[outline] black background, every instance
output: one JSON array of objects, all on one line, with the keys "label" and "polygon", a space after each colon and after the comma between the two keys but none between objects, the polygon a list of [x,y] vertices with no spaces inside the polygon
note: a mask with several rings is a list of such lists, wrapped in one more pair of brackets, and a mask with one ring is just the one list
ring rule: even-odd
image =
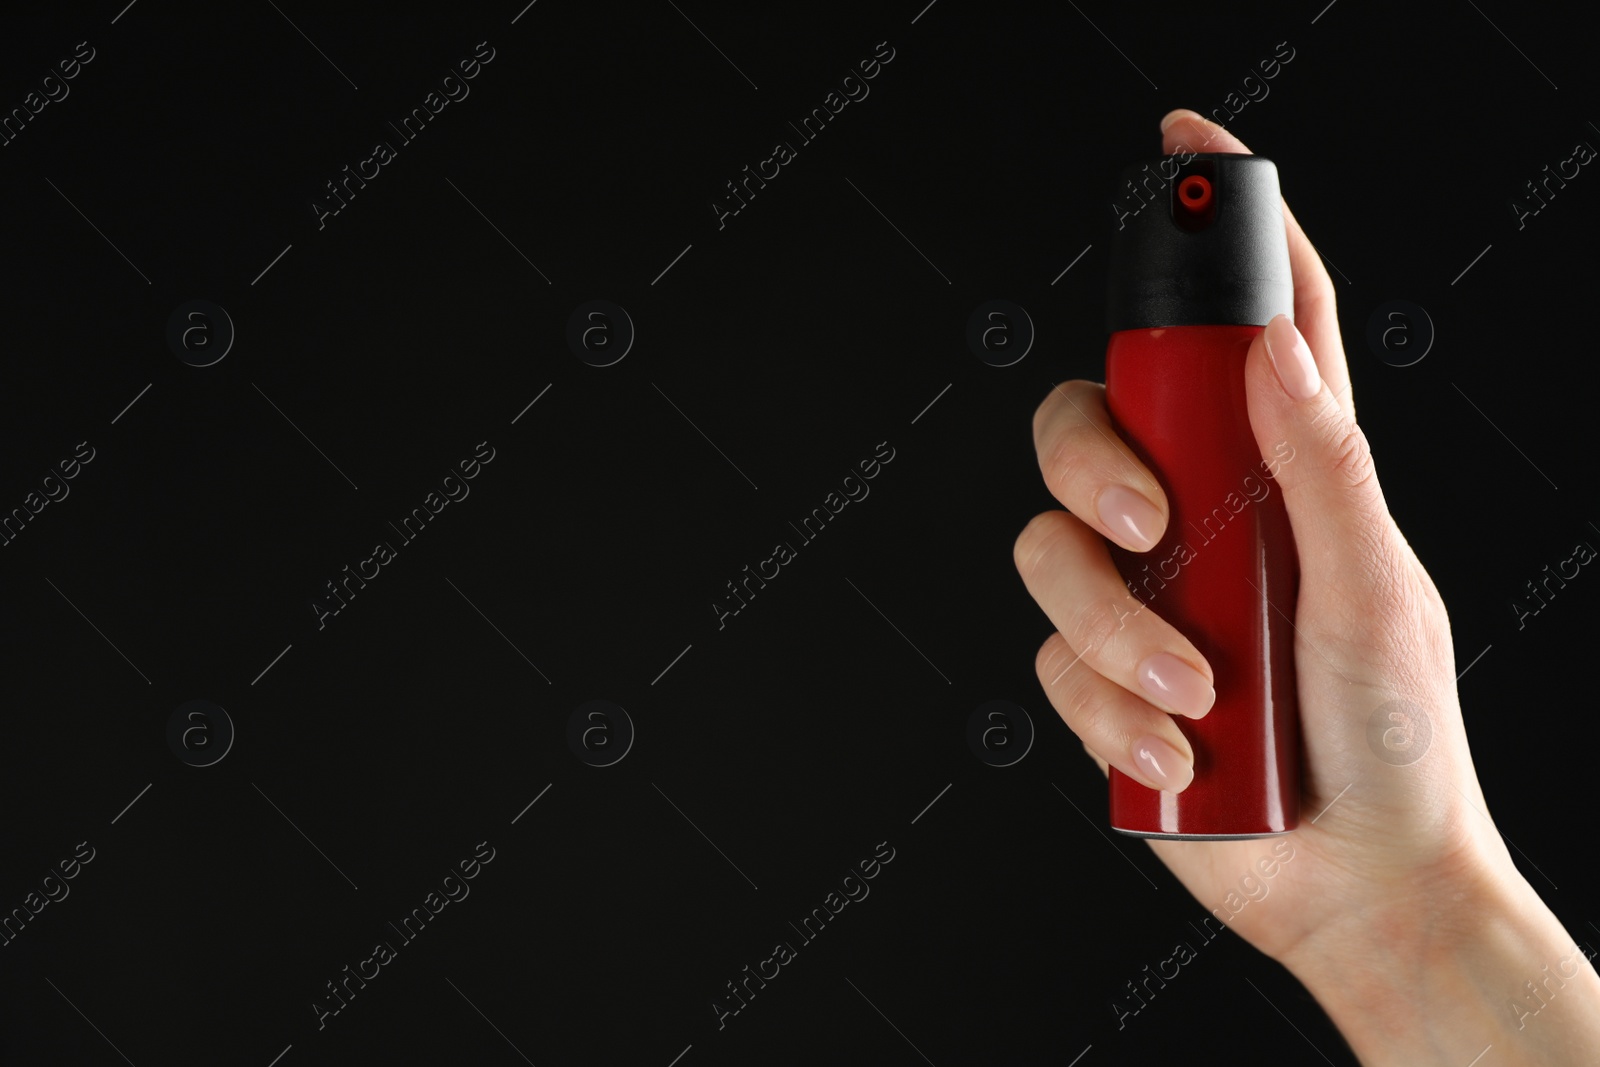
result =
[{"label": "black background", "polygon": [[[0,554],[6,708],[0,910],[8,912],[83,840],[96,859],[0,953],[5,1063],[657,1063],[1144,1063],[1182,1054],[1239,1063],[1354,1061],[1320,1009],[1288,973],[1227,933],[1120,1031],[1111,1003],[1217,902],[1195,902],[1141,843],[1106,832],[1102,776],[1042,698],[1032,656],[1050,629],[1013,570],[1011,542],[1048,498],[1033,456],[1029,417],[1053,382],[1101,375],[1109,190],[1122,163],[1159,152],[1157,118],[1175,105],[1211,112],[1286,41],[1295,56],[1229,127],[1279,166],[1287,199],[1333,269],[1356,397],[1392,510],[1450,606],[1468,732],[1492,810],[1525,873],[1579,940],[1598,938],[1585,840],[1594,745],[1591,612],[1600,582],[1584,573],[1520,630],[1510,600],[1595,531],[1589,314],[1598,179],[1585,171],[1519,231],[1510,198],[1597,133],[1591,48],[1557,5],[1025,5],[605,5],[562,2],[327,11],[112,1],[38,19],[7,16],[0,43],[0,104],[9,111],[84,39],[97,55],[0,155],[8,347],[0,386],[1,508],[9,512],[85,439],[96,457]],[[470,489],[320,631],[309,601],[485,439],[496,451]],[[720,1032],[710,1003],[882,841],[896,854],[856,902]],[[482,40],[496,58],[322,230],[310,202]],[[711,604],[883,441],[895,450],[870,489],[720,631]],[[824,132],[720,230],[710,203],[883,40],[895,56]],[[323,1030],[309,1006],[483,840],[496,859]],[[966,348],[968,313],[996,296],[1025,306],[1038,332],[1026,359],[995,369]],[[966,745],[967,717],[990,698],[1025,706],[1039,734],[1020,764],[986,767]],[[617,365],[587,366],[565,344],[568,314],[594,297],[626,307],[638,339]],[[591,698],[626,707],[638,736],[622,763],[588,767],[566,745],[567,716]],[[171,710],[198,697],[225,707],[238,734],[223,762],[186,767],[165,742]],[[195,369],[167,348],[167,316],[191,298],[224,306],[238,333],[225,360]],[[1389,367],[1363,341],[1369,314],[1394,298],[1425,307],[1438,337],[1420,364]]]}]

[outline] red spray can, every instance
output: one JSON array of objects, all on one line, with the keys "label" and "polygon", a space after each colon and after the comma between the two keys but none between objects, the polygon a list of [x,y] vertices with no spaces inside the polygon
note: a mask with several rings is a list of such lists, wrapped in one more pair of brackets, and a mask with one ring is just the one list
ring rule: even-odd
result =
[{"label": "red spray can", "polygon": [[1160,543],[1144,554],[1112,547],[1113,556],[1133,595],[1190,639],[1214,669],[1216,702],[1202,720],[1172,716],[1195,751],[1194,781],[1181,793],[1153,790],[1112,768],[1110,772],[1110,824],[1120,832],[1143,837],[1208,840],[1267,836],[1291,831],[1298,825],[1301,754],[1292,646],[1299,563],[1275,473],[1294,456],[1291,447],[1260,447],[1248,420],[1243,369],[1249,343],[1276,314],[1292,314],[1293,290],[1276,167],[1260,155],[1185,153],[1130,166],[1113,210],[1119,224],[1112,247],[1106,370],[1107,404],[1117,431],[1162,484],[1170,506],[1170,523]]}]

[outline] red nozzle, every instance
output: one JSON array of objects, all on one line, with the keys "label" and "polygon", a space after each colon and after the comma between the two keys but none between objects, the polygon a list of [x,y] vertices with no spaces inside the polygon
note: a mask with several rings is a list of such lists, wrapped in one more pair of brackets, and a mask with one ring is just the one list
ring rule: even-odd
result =
[{"label": "red nozzle", "polygon": [[1206,178],[1198,174],[1192,174],[1181,181],[1178,190],[1178,201],[1180,208],[1192,218],[1200,219],[1206,216],[1211,206],[1213,197],[1212,186]]}]

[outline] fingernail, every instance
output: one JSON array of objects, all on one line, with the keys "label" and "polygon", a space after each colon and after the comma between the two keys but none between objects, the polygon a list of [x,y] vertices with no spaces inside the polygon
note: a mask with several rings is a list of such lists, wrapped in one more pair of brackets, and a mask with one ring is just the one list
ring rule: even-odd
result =
[{"label": "fingernail", "polygon": [[1097,502],[1097,510],[1101,521],[1118,542],[1137,551],[1147,551],[1157,543],[1163,524],[1161,513],[1141,495],[1124,486],[1110,486],[1101,492]]},{"label": "fingernail", "polygon": [[1290,397],[1297,400],[1306,400],[1316,395],[1321,388],[1321,380],[1312,355],[1302,336],[1287,316],[1279,314],[1266,326],[1264,336],[1267,352],[1281,385]]},{"label": "fingernail", "polygon": [[1171,111],[1162,118],[1160,125],[1161,132],[1165,132],[1170,125],[1182,118],[1189,117],[1202,119],[1197,113],[1189,109],[1180,108]]},{"label": "fingernail", "polygon": [[1215,703],[1215,690],[1202,674],[1180,658],[1168,652],[1157,652],[1143,660],[1137,669],[1137,677],[1142,687],[1160,704],[1184,716],[1197,719],[1205,716]]},{"label": "fingernail", "polygon": [[1169,792],[1180,792],[1193,780],[1193,769],[1185,758],[1168,743],[1154,736],[1145,736],[1133,745],[1134,760],[1140,772],[1160,789]]}]

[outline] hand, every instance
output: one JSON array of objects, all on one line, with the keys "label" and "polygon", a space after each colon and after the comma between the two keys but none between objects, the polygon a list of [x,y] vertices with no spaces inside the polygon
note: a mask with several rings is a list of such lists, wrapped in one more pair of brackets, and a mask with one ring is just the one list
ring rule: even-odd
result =
[{"label": "hand", "polygon": [[[1455,688],[1456,669],[1448,617],[1439,593],[1387,510],[1366,438],[1356,422],[1332,283],[1317,253],[1285,204],[1283,210],[1295,290],[1293,319],[1276,316],[1250,346],[1244,370],[1250,422],[1263,455],[1286,440],[1294,452],[1275,477],[1294,531],[1301,571],[1294,648],[1305,758],[1301,823],[1265,897],[1241,908],[1222,906],[1271,851],[1273,840],[1146,842],[1190,891],[1245,939],[1295,972],[1317,996],[1366,1062],[1466,1064],[1493,1042],[1501,1065],[1520,1047],[1532,1062],[1560,1062],[1549,1049],[1565,1049],[1572,1062],[1600,1062],[1600,978],[1516,869],[1490,817],[1472,764]],[[1074,380],[1055,387],[1034,415],[1034,435],[1042,473],[1052,493],[1068,510],[1037,515],[1016,541],[1015,562],[1029,591],[1057,629],[1039,650],[1035,667],[1051,703],[1104,771],[1108,764],[1152,787],[1180,791],[1191,781],[1193,751],[1171,715],[1203,716],[1214,698],[1212,668],[1184,636],[1129,594],[1103,539],[1144,552],[1164,534],[1169,513],[1163,487],[1113,432],[1101,384]],[[1401,767],[1379,758],[1367,743],[1367,722],[1376,708],[1402,700],[1428,721],[1432,741],[1417,761]],[[1249,152],[1231,133],[1184,110],[1163,121],[1164,151]],[[1565,987],[1542,1011],[1521,983],[1539,980],[1576,955],[1564,968]],[[1454,1010],[1463,1021],[1428,1036],[1419,1015],[1447,1021]],[[1583,1044],[1561,1044],[1563,1021],[1587,1030]],[[1530,1018],[1506,1006],[1522,997]],[[1418,1005],[1428,994],[1455,1004]],[[1162,683],[1143,683],[1153,668]]]}]

